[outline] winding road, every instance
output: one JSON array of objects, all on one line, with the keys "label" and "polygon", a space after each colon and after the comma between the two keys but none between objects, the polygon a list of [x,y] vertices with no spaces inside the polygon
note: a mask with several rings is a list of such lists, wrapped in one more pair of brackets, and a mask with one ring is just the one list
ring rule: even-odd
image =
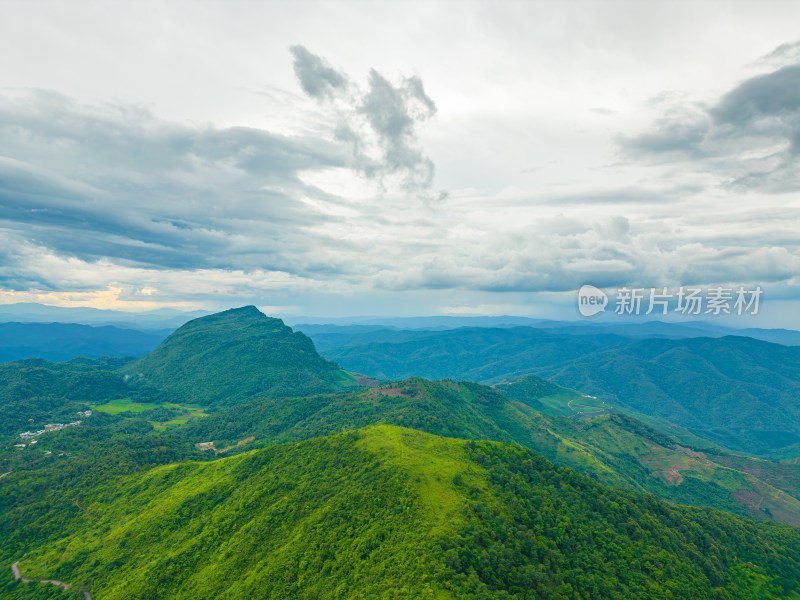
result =
[{"label": "winding road", "polygon": [[[11,566],[15,580],[18,580],[24,583],[46,583],[62,587],[65,591],[69,588],[71,584],[55,580],[44,579],[38,580],[33,580],[22,576],[19,569],[19,560]],[[88,591],[84,591],[83,593],[85,600],[92,600],[92,596]]]},{"label": "winding road", "polygon": [[[591,415],[602,414],[611,411],[614,407],[601,400],[602,406],[579,404],[575,405],[581,408],[592,409],[588,411],[577,411],[572,405],[575,399],[573,399],[568,401],[567,405],[569,409],[573,411],[573,416],[582,415]],[[582,398],[598,399],[595,396],[582,396]]]}]

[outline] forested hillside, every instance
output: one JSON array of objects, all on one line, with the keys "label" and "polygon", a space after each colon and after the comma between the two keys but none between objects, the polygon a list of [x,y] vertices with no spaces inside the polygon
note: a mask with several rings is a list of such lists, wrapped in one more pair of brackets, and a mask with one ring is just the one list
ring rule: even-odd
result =
[{"label": "forested hillside", "polygon": [[374,376],[396,379],[411,376],[462,379],[493,384],[532,372],[560,385],[600,397],[608,403],[672,422],[731,450],[792,459],[800,457],[800,346],[788,346],[740,336],[697,337],[702,330],[694,328],[694,337],[676,340],[665,336],[670,326],[661,323],[656,336],[640,340],[644,326],[608,327],[577,326],[556,328],[512,327],[499,329],[465,328],[441,331],[357,330],[350,328],[317,331],[313,336],[323,344],[323,354],[348,369]]},{"label": "forested hillside", "polygon": [[[382,426],[291,445],[278,446],[204,464],[192,463],[157,468],[149,473],[99,486],[82,499],[85,517],[61,537],[42,541],[20,558],[23,575],[55,578],[88,587],[98,599],[177,599],[318,597],[469,598],[609,598],[762,599],[795,597],[800,583],[800,529],[756,523],[708,510],[671,506],[648,496],[605,488],[571,471],[555,467],[529,450],[501,444],[447,439],[402,428]],[[10,599],[22,584],[6,584]]]},{"label": "forested hillside", "polygon": [[[720,463],[718,457],[730,456],[716,451],[699,452],[628,416],[602,411],[587,419],[566,418],[570,399],[588,403],[580,394],[546,395],[552,392],[568,392],[545,382],[534,386],[529,377],[518,391],[527,390],[525,401],[511,400],[496,390],[476,383],[426,380],[415,378],[357,392],[284,399],[259,399],[190,423],[165,435],[187,441],[213,443],[215,448],[235,452],[254,447],[299,441],[378,423],[400,425],[447,437],[494,440],[525,445],[558,464],[569,466],[603,483],[649,492],[676,502],[710,506],[739,514],[800,525],[800,466],[741,458],[735,463]],[[534,407],[538,404],[553,409],[559,402],[562,410],[545,414]],[[572,411],[589,410],[575,406]]]},{"label": "forested hillside", "polygon": [[322,358],[316,351],[311,340],[301,333],[295,333],[280,320],[267,317],[253,306],[230,310],[190,321],[172,334],[153,352],[121,369],[134,383],[152,385],[167,394],[172,401],[203,405],[229,405],[258,396],[285,397],[330,392],[346,384],[356,385],[353,377],[339,369],[337,365]]},{"label": "forested hillside", "polygon": [[661,417],[735,450],[769,454],[796,446],[800,440],[800,347],[789,347],[742,337],[724,337],[719,339],[702,338],[679,340],[648,339],[595,353],[559,366],[553,366],[537,371],[555,382],[579,389],[646,414]]},{"label": "forested hillside", "polygon": [[[800,465],[762,460],[725,451],[679,427],[644,416],[653,429],[615,397],[565,388],[530,373],[501,381],[491,387],[473,382],[414,378],[387,382],[347,373],[318,355],[309,339],[249,306],[191,321],[144,359],[78,359],[59,364],[36,359],[0,364],[1,438],[0,461],[0,561],[20,563],[26,577],[73,582],[72,593],[91,589],[96,598],[200,598],[298,595],[300,589],[314,597],[386,597],[536,598],[762,598],[795,597],[800,574],[795,553],[797,530],[768,522],[800,525]],[[791,391],[795,374],[791,349],[777,350],[765,343],[750,364],[744,357],[751,341],[725,339],[639,340],[638,359],[655,368],[678,368],[691,376],[716,377]],[[0,575],[4,598],[67,598],[57,587],[13,582],[10,570]],[[604,353],[624,365],[629,341],[605,340],[616,345],[568,363],[574,365]],[[21,445],[19,433],[78,418],[80,422],[27,435]],[[670,507],[662,501],[711,508]],[[554,340],[542,337],[544,357]],[[237,564],[245,575],[229,579]]]}]

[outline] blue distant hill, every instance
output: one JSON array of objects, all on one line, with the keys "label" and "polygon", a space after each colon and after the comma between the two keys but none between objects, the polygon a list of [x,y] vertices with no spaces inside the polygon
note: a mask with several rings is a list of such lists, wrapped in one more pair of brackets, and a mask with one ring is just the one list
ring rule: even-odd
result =
[{"label": "blue distant hill", "polygon": [[0,362],[7,362],[27,358],[41,358],[55,362],[64,361],[80,356],[91,358],[98,358],[103,356],[122,357],[139,357],[153,350],[171,333],[171,329],[156,331],[140,331],[110,326],[96,327],[71,323],[12,323],[0,323]]}]

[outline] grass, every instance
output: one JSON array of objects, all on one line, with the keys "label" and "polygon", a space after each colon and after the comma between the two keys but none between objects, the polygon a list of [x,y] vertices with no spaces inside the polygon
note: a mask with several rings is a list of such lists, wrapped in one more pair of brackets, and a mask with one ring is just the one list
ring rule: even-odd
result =
[{"label": "grass", "polygon": [[333,373],[333,383],[336,388],[348,389],[352,388],[357,389],[363,387],[362,385],[357,382],[365,376],[362,375],[342,370],[338,370]]},{"label": "grass", "polygon": [[163,422],[151,421],[147,421],[158,431],[162,431],[168,428],[182,425],[186,424],[189,420],[189,418],[177,418],[167,421]]},{"label": "grass", "polygon": [[164,404],[148,404],[138,403],[125,399],[121,400],[114,400],[102,405],[93,405],[89,407],[94,411],[104,412],[113,415],[125,412],[133,412],[137,413],[142,412],[156,408],[163,407],[167,408],[168,406]]},{"label": "grass", "polygon": [[469,461],[464,450],[464,442],[427,434],[422,435],[417,431],[389,425],[376,425],[361,430],[363,436],[358,443],[361,448],[382,456],[402,470],[414,473],[417,490],[429,503],[431,522],[431,533],[444,531],[466,504],[464,496],[454,488],[453,481],[457,478],[470,487],[481,489],[486,488],[486,474],[477,470]]},{"label": "grass", "polygon": [[[577,391],[565,388],[557,393],[539,398],[538,401],[545,407],[543,412],[561,416],[574,416],[580,411],[587,412],[587,416],[596,416],[604,413],[608,411],[607,406],[599,400],[595,398],[587,397],[583,394]],[[596,407],[596,410],[583,408],[584,405],[589,406]],[[580,404],[581,406],[570,406]]]},{"label": "grass", "polygon": [[130,412],[139,413],[158,408],[176,409],[189,412],[193,416],[207,416],[203,408],[191,405],[172,403],[139,403],[126,399],[114,400],[102,405],[93,405],[89,407],[93,410],[114,415],[124,412]]},{"label": "grass", "polygon": [[201,407],[172,403],[158,403],[160,404],[138,403],[125,399],[123,400],[114,400],[102,405],[91,406],[91,409],[97,411],[115,415],[127,412],[138,413],[142,413],[159,408],[177,410],[187,414],[179,415],[169,420],[165,421],[147,420],[157,432],[162,432],[173,427],[177,427],[185,424],[194,417],[204,417],[208,416]]}]

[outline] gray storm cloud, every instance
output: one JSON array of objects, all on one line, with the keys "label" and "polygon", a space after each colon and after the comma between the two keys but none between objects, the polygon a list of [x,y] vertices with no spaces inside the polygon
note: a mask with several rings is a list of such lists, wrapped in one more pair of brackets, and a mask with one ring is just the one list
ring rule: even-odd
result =
[{"label": "gray storm cloud", "polygon": [[794,61],[772,71],[748,78],[731,89],[710,106],[688,102],[676,103],[669,106],[662,117],[657,119],[649,130],[634,136],[619,136],[619,147],[628,158],[641,158],[668,163],[691,159],[694,170],[705,170],[718,173],[725,178],[725,185],[732,189],[758,190],[770,193],[785,193],[800,189],[798,171],[800,150],[800,43],[781,45],[760,62],[767,63]]},{"label": "gray storm cloud", "polygon": [[370,70],[366,91],[362,89],[345,74],[335,70],[324,59],[309,52],[305,47],[297,45],[290,48],[294,61],[294,70],[301,87],[308,96],[334,108],[338,117],[337,138],[351,146],[353,167],[369,178],[382,182],[391,177],[399,177],[402,189],[409,193],[427,194],[433,183],[435,169],[433,161],[425,155],[419,147],[416,130],[417,125],[436,114],[436,104],[425,92],[422,80],[416,76],[402,78],[395,85],[374,69]]},{"label": "gray storm cloud", "polygon": [[[161,121],[149,114],[120,106],[87,107],[48,92],[14,100],[0,99],[0,136],[4,141],[0,157],[0,225],[56,251],[89,261],[107,257],[157,268],[231,268],[237,266],[290,269],[290,256],[304,247],[299,228],[313,224],[316,218],[301,201],[304,196],[326,200],[327,194],[302,182],[297,171],[345,165],[345,154],[334,144],[318,139],[290,138],[255,129],[198,127]],[[261,236],[249,238],[256,222]],[[247,238],[260,240],[257,244],[241,242]]]}]

